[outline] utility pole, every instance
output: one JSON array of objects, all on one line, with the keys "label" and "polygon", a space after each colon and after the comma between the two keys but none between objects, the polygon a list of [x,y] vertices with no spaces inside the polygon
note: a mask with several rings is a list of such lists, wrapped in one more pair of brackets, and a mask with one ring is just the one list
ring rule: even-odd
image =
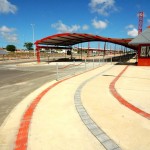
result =
[{"label": "utility pole", "polygon": [[33,41],[33,45],[34,57],[35,59],[35,52],[34,39],[34,35],[35,37],[34,32],[34,28],[35,24],[31,24],[32,30],[32,34],[33,32],[32,37]]}]

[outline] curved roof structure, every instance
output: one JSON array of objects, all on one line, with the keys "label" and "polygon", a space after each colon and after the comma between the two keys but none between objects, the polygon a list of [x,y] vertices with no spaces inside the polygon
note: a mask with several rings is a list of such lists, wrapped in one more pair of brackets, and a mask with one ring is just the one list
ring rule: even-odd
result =
[{"label": "curved roof structure", "polygon": [[50,36],[46,37],[36,41],[35,44],[38,45],[45,45],[62,46],[71,46],[79,43],[95,41],[99,41],[108,42],[112,43],[117,44],[128,47],[129,48],[135,49],[135,50],[137,49],[136,46],[131,45],[127,44],[134,38],[114,38],[104,37],[96,35],[91,34],[79,33],[60,33],[62,34],[57,34]]},{"label": "curved roof structure", "polygon": [[134,46],[132,45],[137,46],[140,44],[149,44],[150,42],[150,26],[140,34],[134,39],[130,42],[129,41],[129,45],[130,45]]}]

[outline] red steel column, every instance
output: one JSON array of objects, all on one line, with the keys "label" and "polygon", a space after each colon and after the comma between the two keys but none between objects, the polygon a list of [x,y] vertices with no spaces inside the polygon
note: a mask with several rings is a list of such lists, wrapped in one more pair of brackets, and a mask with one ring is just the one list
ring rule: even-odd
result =
[{"label": "red steel column", "polygon": [[98,42],[98,56],[100,56],[100,42]]},{"label": "red steel column", "polygon": [[104,44],[104,51],[103,55],[105,56],[106,50],[106,41]]},{"label": "red steel column", "polygon": [[88,42],[88,48],[87,57],[89,57],[90,53],[90,49],[89,51],[90,47],[90,42]]},{"label": "red steel column", "polygon": [[38,45],[36,45],[36,53],[37,59],[37,63],[40,63],[40,49]]}]

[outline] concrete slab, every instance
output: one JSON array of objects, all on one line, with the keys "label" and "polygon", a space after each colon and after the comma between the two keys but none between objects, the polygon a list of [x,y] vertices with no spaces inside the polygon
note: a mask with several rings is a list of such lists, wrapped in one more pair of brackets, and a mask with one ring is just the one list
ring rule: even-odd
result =
[{"label": "concrete slab", "polygon": [[[46,93],[40,96],[41,99],[33,111],[33,115],[29,116],[32,118],[30,123],[27,143],[27,150],[34,150],[51,149],[58,150],[105,150],[103,149],[112,150],[149,150],[150,144],[149,140],[150,132],[150,120],[141,116],[123,105],[117,100],[113,96],[108,86],[125,67],[118,65],[115,66],[108,64],[107,65],[61,82],[52,88]],[[116,84],[116,90],[129,101],[135,105],[142,108],[145,111],[149,111],[149,101],[148,103],[149,95],[149,68],[141,68],[134,66],[130,66]],[[55,81],[45,85],[34,92],[21,102],[11,113],[0,128],[0,150],[11,150],[14,148],[16,136],[19,128],[22,116],[35,98],[46,88],[56,83]],[[134,91],[140,91],[143,95],[142,100],[138,99],[141,94],[134,94]],[[75,97],[76,101],[73,101]],[[138,101],[135,101],[137,97]]]},{"label": "concrete slab", "polygon": [[[104,76],[100,76],[94,79],[88,83],[83,88],[81,98],[84,106],[90,116],[97,124],[100,127],[120,146],[123,150],[134,150],[132,149],[141,150],[148,150],[150,146],[149,138],[150,134],[150,120],[147,119],[143,117],[121,104],[114,98],[110,92],[109,87],[109,86],[112,81],[117,75],[126,66],[116,66],[107,72],[107,75],[105,72]],[[122,78],[118,80],[117,87],[125,89],[124,91],[130,87],[134,88],[133,87],[137,88],[137,85],[140,86],[140,81],[135,84],[134,86],[134,82],[131,82],[127,81],[131,78],[125,78],[127,75],[128,77],[131,72],[135,75],[136,75],[138,67],[134,66],[133,68],[129,68]],[[135,95],[130,95],[130,93],[125,93],[125,91],[123,96],[127,96],[129,95],[136,101],[137,96]],[[145,86],[148,86],[149,82],[145,82]],[[149,91],[147,89],[147,93],[145,93],[145,95],[149,95]],[[146,69],[144,74],[147,76],[148,75]],[[141,100],[141,105],[146,102],[143,100],[143,103]],[[147,107],[149,107],[148,104]],[[134,69],[134,74],[133,72]],[[118,84],[121,83],[123,84]],[[144,99],[144,95],[143,98]]]},{"label": "concrete slab", "polygon": [[123,97],[129,102],[135,106],[148,113],[150,113],[150,78],[150,67],[130,66],[125,72],[123,75],[116,84],[116,88],[117,90],[120,94]]},{"label": "concrete slab", "polygon": [[[105,149],[99,142],[89,131],[84,124],[80,118],[75,107],[74,100],[74,95],[77,88],[83,81],[96,74],[100,71],[110,67],[111,66],[106,66],[104,67],[81,75],[74,78],[72,78],[58,85],[48,92],[42,99],[38,105],[33,115],[33,117],[30,130],[29,135],[28,149],[34,149],[39,150],[43,148],[46,149],[58,149],[71,150],[69,149],[78,150],[76,149],[85,150],[93,150],[98,150]],[[83,110],[78,110],[82,115],[86,115],[86,112],[81,108]]]}]

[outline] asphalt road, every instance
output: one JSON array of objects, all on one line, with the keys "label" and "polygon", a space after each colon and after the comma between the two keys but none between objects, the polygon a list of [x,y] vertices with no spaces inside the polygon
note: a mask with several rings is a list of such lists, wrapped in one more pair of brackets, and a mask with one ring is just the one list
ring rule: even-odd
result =
[{"label": "asphalt road", "polygon": [[[0,125],[2,124],[5,119],[15,106],[20,102],[28,95],[35,90],[44,84],[53,80],[55,80],[58,78],[63,78],[66,76],[74,75],[76,74],[100,65],[101,64],[97,61],[96,60],[94,64],[92,61],[87,62],[85,66],[84,60],[83,62],[70,62],[70,66],[67,62],[58,66],[59,70],[56,66],[56,63],[50,64],[37,65],[33,65],[31,64],[27,65],[21,64],[23,65],[17,65],[21,63],[19,62],[8,62],[4,64],[0,63]],[[57,70],[59,72],[57,75]]]},{"label": "asphalt road", "polygon": [[0,64],[0,125],[2,124],[4,120],[14,107],[21,101],[29,94],[44,84],[55,79],[56,79],[56,66],[45,65],[41,66],[18,66],[15,64]]},{"label": "asphalt road", "polygon": [[[35,65],[30,65],[32,64],[27,65],[21,64],[23,65],[17,65],[21,63],[19,63],[13,62],[15,63],[10,63],[4,64],[0,64],[0,125],[2,124],[5,119],[15,106],[20,102],[28,95],[35,90],[44,84],[53,80],[55,80],[58,78],[63,78],[66,76],[74,75],[76,73],[85,71],[85,64],[80,62],[77,62],[63,63],[57,67],[56,68],[56,63],[51,64]],[[93,67],[93,63],[89,63],[86,65],[86,69]],[[59,73],[57,75],[57,69]]]}]

